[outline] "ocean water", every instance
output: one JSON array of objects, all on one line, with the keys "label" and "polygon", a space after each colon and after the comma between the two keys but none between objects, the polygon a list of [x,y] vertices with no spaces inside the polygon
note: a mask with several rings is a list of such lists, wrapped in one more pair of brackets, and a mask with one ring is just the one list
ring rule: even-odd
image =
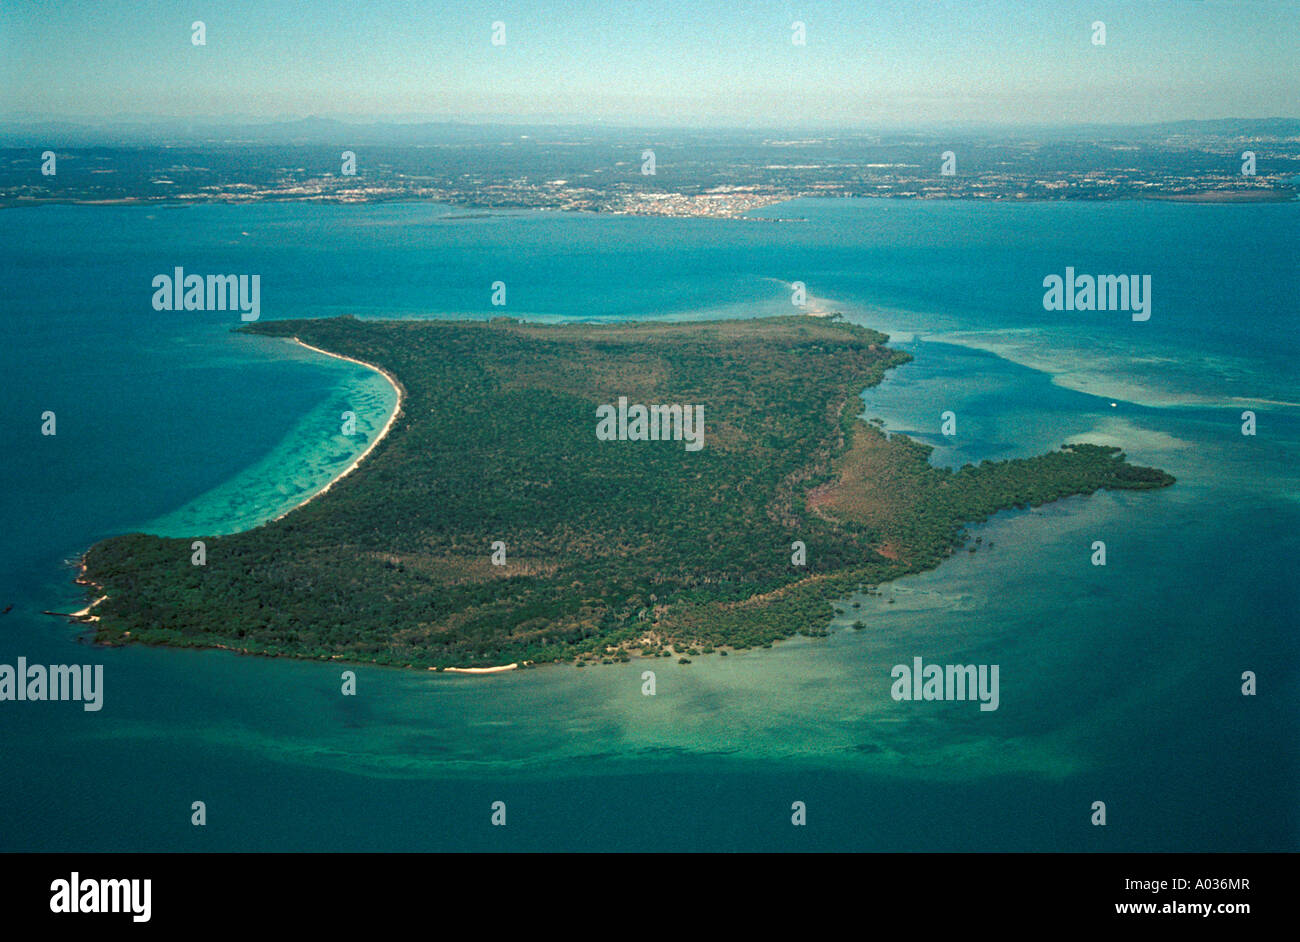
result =
[{"label": "ocean water", "polygon": [[[48,207],[0,211],[0,308],[6,328],[0,574],[0,663],[103,663],[106,706],[92,714],[71,703],[0,703],[0,850],[644,850],[1300,850],[1300,687],[1293,560],[1300,547],[1298,205],[1000,204],[800,200],[737,220],[642,219],[543,213],[483,213],[422,203],[361,206]],[[1102,494],[1000,515],[972,529],[982,548],[847,603],[830,636],[681,665],[662,659],[580,670],[565,666],[477,679],[359,666],[357,697],[339,696],[339,666],[191,651],[92,648],[67,621],[39,614],[81,607],[69,562],[100,537],[138,530],[175,535],[231,532],[277,516],[326,483],[368,444],[394,405],[388,384],[371,371],[275,340],[232,335],[237,314],[153,311],[151,277],[180,265],[193,272],[261,274],[262,316],[491,317],[491,283],[507,282],[507,314],[539,319],[740,317],[791,312],[789,282],[806,283],[811,307],[889,331],[916,358],[864,394],[863,415],[934,445],[934,462],[950,465],[1037,453],[1074,439],[1110,443],[1179,477],[1162,492]],[[1080,272],[1151,274],[1152,319],[1138,324],[1121,312],[1045,312],[1041,279],[1070,265]],[[1001,705],[893,702],[890,668],[919,656],[932,663],[998,663]],[[189,825],[192,801],[207,802],[207,827]],[[1242,671],[1258,673],[1259,695],[1240,695]],[[656,670],[658,695],[641,696],[641,671]],[[488,823],[495,800],[508,803],[508,827]],[[790,826],[794,800],[807,802],[808,827]],[[1089,826],[1095,800],[1107,802],[1108,826]],[[957,436],[939,435],[940,413],[957,414]],[[358,435],[340,435],[340,414],[357,413]],[[1107,542],[1108,566],[1089,564],[1096,539]],[[39,434],[44,411],[56,412],[58,435]],[[1240,434],[1245,409],[1257,413],[1258,435]]]}]

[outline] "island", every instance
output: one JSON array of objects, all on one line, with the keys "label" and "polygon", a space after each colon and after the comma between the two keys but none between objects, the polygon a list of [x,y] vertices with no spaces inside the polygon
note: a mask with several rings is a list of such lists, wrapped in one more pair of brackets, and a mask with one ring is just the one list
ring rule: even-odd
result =
[{"label": "island", "polygon": [[[340,660],[429,669],[478,669],[560,662],[586,664],[767,646],[796,634],[825,635],[837,600],[937,565],[969,541],[965,527],[997,513],[1106,489],[1153,490],[1175,482],[1161,470],[1134,466],[1118,448],[1076,443],[1042,455],[948,469],[930,464],[930,447],[863,421],[861,393],[910,357],[877,332],[834,319],[798,315],[744,320],[541,324],[500,317],[482,321],[392,321],[337,318],[254,322],[238,329],[259,338],[283,338],[380,368],[401,390],[398,412],[366,458],[314,499],[257,528],[237,534],[176,539],[138,533],[108,538],[86,551],[79,578],[95,601],[81,617],[99,642],[223,648],[251,654]],[[631,428],[631,403],[657,407],[665,434],[652,438]],[[700,417],[699,448],[672,436],[671,407]],[[206,542],[203,565],[192,562],[192,539]],[[620,435],[611,434],[610,410],[618,406]]]}]

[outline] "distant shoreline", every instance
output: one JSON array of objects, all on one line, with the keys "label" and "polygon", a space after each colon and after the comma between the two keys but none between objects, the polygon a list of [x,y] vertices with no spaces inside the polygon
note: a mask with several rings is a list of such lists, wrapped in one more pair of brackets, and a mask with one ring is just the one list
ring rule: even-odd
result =
[{"label": "distant shoreline", "polygon": [[487,205],[407,194],[382,195],[367,198],[272,195],[252,199],[211,197],[189,199],[136,196],[90,199],[77,197],[21,198],[0,198],[0,210],[46,206],[118,206],[178,208],[200,206],[254,206],[268,204],[305,204],[342,207],[394,204],[435,204],[477,213],[541,211],[627,218],[701,218],[772,222],[807,221],[799,218],[782,218],[748,215],[754,211],[801,199],[826,200],[897,200],[907,202],[1039,203],[1104,202],[1144,201],[1207,204],[1265,204],[1298,202],[1300,195],[1293,188],[1260,188],[1246,189],[1228,188],[1181,192],[1127,191],[1108,195],[1029,196],[1010,193],[993,196],[934,194],[860,194],[850,197],[793,192],[776,194],[760,205],[729,211],[652,212],[647,209],[625,208],[572,209],[561,203],[536,205],[525,203]]}]

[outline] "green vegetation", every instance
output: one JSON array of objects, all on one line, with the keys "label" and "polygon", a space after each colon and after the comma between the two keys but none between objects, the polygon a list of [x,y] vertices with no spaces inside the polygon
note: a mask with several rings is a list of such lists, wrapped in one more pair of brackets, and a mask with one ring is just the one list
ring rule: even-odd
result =
[{"label": "green vegetation", "polygon": [[[939,563],[964,542],[963,525],[997,512],[1106,488],[1157,488],[1173,482],[1164,472],[1129,465],[1117,449],[1078,444],[1041,456],[950,470],[931,467],[928,447],[860,421],[860,392],[909,357],[884,346],[886,336],[837,321],[800,316],[741,321],[541,326],[497,318],[489,322],[361,321],[351,318],[253,323],[243,332],[292,338],[384,367],[406,387],[403,415],[367,459],[327,493],[283,518],[242,534],[207,538],[207,565],[191,565],[189,540],[134,534],[104,540],[86,553],[84,578],[109,597],[95,609],[97,641],[226,647],[259,654],[334,658],[413,666],[489,666],[512,662],[624,660],[631,651],[664,655],[763,645],[799,632],[823,636],[836,598]],[[703,404],[706,446],[692,453],[679,442],[598,442],[595,409],[621,396],[633,403]],[[491,543],[507,545],[506,566],[491,565]],[[807,544],[806,566],[790,564],[795,540]]]}]

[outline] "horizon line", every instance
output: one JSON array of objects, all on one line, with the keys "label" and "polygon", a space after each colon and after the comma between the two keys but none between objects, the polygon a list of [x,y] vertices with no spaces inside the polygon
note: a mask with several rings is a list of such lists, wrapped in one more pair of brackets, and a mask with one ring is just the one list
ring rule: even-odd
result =
[{"label": "horizon line", "polygon": [[870,122],[824,121],[767,124],[739,119],[720,119],[687,123],[644,117],[615,118],[565,115],[446,115],[409,113],[386,115],[311,112],[268,116],[235,113],[192,115],[119,113],[114,115],[50,115],[31,112],[0,113],[0,124],[62,124],[101,128],[114,124],[155,125],[188,123],[256,126],[313,122],[328,122],[358,126],[373,125],[412,126],[420,125],[538,127],[624,127],[711,130],[756,130],[811,129],[859,130],[969,127],[974,128],[1063,128],[1150,127],[1178,124],[1211,124],[1227,122],[1300,122],[1300,115],[1275,114],[1255,116],[1235,114],[1209,118],[1193,117],[1130,121],[1069,121],[1019,120],[981,121],[968,119]]}]

